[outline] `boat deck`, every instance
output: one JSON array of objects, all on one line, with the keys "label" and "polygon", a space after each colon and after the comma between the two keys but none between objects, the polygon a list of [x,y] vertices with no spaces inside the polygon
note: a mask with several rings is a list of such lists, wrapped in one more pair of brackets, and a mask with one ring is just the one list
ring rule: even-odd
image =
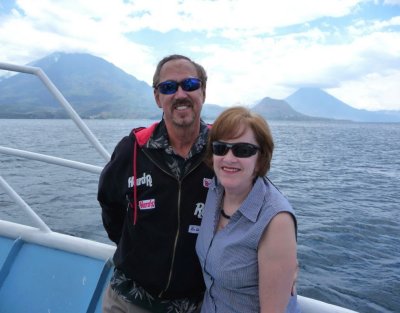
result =
[{"label": "boat deck", "polygon": [[[106,245],[95,244],[99,249],[103,249],[103,255],[96,256],[89,253],[85,255],[80,250],[90,251],[93,247],[92,242],[69,236],[51,232],[47,234],[33,228],[18,225],[20,235],[16,240],[3,234],[3,230],[13,227],[12,223],[1,223],[0,252],[0,312],[52,312],[101,312],[101,304],[102,294],[108,283],[112,270],[112,264],[106,254],[113,254],[114,247]],[[74,251],[68,251],[56,248],[59,243],[67,246],[76,245],[82,247]],[[27,241],[24,237],[30,237]]]},{"label": "boat deck", "polygon": [[[92,312],[101,313],[101,305],[103,293],[109,281],[113,268],[111,257],[115,250],[114,246],[50,231],[44,231],[37,228],[0,220],[0,312],[5,313],[43,312],[50,313],[65,313]],[[354,311],[306,297],[297,296],[303,313],[355,313]]]}]

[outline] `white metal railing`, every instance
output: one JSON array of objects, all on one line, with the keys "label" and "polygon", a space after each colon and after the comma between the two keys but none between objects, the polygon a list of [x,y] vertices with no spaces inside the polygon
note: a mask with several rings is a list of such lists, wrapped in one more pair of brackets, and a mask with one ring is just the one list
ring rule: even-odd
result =
[{"label": "white metal railing", "polygon": [[51,230],[47,225],[35,212],[11,187],[0,175],[0,185],[13,200],[20,206],[31,219],[37,228],[44,232],[51,232]]},{"label": "white metal railing", "polygon": [[47,87],[50,92],[56,99],[64,108],[75,123],[85,136],[92,144],[96,149],[105,159],[107,162],[110,158],[110,154],[103,146],[93,134],[87,126],[65,98],[61,93],[44,72],[41,68],[28,66],[22,66],[0,62],[0,69],[11,71],[24,73],[36,75],[43,83]]},{"label": "white metal railing", "polygon": [[48,163],[63,166],[72,168],[93,173],[100,174],[102,170],[102,167],[96,166],[89,164],[69,160],[52,156],[16,149],[0,146],[0,153],[2,153],[24,158],[31,159]]},{"label": "white metal railing", "polygon": [[[80,117],[61,93],[44,72],[41,68],[28,66],[22,66],[0,62],[0,69],[28,74],[32,74],[38,77],[49,91],[64,108],[68,114],[88,140],[107,162],[110,158],[110,154],[103,146],[94,135]],[[102,171],[101,167],[79,162],[42,154],[0,146],[0,153],[12,155],[67,167],[98,174]],[[31,219],[37,228],[43,232],[50,233],[51,229],[46,224],[37,214],[12,188],[4,179],[0,174],[0,185],[6,192],[25,212]]]}]

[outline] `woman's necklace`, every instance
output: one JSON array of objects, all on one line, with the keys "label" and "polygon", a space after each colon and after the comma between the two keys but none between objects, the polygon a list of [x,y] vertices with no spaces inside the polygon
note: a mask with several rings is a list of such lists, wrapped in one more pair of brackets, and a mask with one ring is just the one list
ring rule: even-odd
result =
[{"label": "woman's necklace", "polygon": [[229,219],[231,218],[231,216],[227,214],[226,213],[222,207],[221,210],[221,214],[224,218]]},{"label": "woman's necklace", "polygon": [[224,218],[229,220],[230,218],[231,220],[232,215],[228,215],[224,210],[225,195],[224,195],[221,202],[220,207],[220,211],[223,218],[224,216]]}]

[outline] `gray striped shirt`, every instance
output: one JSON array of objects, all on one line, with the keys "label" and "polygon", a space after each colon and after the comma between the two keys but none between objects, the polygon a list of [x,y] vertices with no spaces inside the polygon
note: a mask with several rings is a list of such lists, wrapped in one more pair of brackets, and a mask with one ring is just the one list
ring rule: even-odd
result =
[{"label": "gray striped shirt", "polygon": [[[215,181],[210,187],[205,205],[201,227],[196,246],[196,250],[199,257],[206,285],[206,291],[201,312],[208,313],[216,312],[221,313],[254,313],[260,311],[259,300],[257,251],[260,239],[266,227],[273,217],[280,212],[290,212],[294,217],[294,211],[287,199],[265,178],[258,178],[249,194],[238,210],[232,216],[228,224],[221,231],[216,232],[220,212],[219,210],[224,188]],[[286,313],[300,312],[296,295],[291,297]]]}]

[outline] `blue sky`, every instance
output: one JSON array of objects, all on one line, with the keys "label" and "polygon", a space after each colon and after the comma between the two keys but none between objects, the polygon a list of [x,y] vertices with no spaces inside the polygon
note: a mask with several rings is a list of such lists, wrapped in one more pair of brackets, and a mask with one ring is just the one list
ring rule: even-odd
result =
[{"label": "blue sky", "polygon": [[90,53],[103,58],[139,79],[150,83],[157,62],[166,55],[176,53],[187,55],[205,67],[209,77],[206,102],[227,106],[238,104],[251,105],[268,96],[277,99],[283,99],[302,87],[319,87],[355,108],[374,110],[385,109],[400,110],[400,0],[284,0],[276,1],[254,0],[143,0],[136,1],[102,0],[36,0],[0,0],[0,62],[26,64],[46,56],[55,51]]}]

